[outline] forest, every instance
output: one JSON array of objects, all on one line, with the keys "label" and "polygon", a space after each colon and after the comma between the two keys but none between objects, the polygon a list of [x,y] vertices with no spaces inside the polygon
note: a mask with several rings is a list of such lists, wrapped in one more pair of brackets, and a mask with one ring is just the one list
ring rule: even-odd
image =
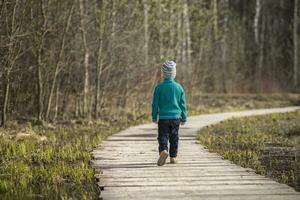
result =
[{"label": "forest", "polygon": [[[97,175],[102,173],[92,168],[93,150],[99,147],[101,142],[116,133],[133,125],[149,122],[152,96],[155,85],[163,80],[160,67],[167,60],[173,60],[176,64],[177,72],[176,81],[182,85],[186,93],[188,116],[210,113],[293,106],[300,106],[299,23],[299,0],[91,0],[0,0],[0,199],[99,199],[100,189],[97,185]],[[276,114],[231,120],[204,128],[198,132],[195,142],[243,167],[248,167],[299,190],[300,186],[300,171],[295,149],[300,143],[299,111],[283,114]],[[145,134],[151,140],[150,135],[157,132]]]},{"label": "forest", "polygon": [[34,119],[38,123],[45,121],[53,121],[74,118],[83,118],[90,119],[104,116],[114,108],[117,113],[126,108],[136,112],[149,106],[153,89],[156,83],[160,81],[160,67],[166,59],[173,60],[177,63],[177,79],[184,87],[189,97],[207,93],[230,94],[299,92],[299,38],[298,21],[299,9],[298,0],[255,0],[251,1],[233,0],[95,0],[88,1],[79,0],[0,0],[0,59],[1,63],[0,74],[1,123],[3,126],[8,119]]}]

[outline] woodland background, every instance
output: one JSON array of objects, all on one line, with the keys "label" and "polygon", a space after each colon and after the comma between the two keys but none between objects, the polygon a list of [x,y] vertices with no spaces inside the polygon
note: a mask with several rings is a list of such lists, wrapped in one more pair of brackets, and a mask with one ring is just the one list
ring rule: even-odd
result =
[{"label": "woodland background", "polygon": [[185,88],[189,102],[192,97],[207,93],[235,94],[240,93],[266,93],[299,92],[299,27],[299,4],[297,0],[137,0],[13,0],[0,0],[0,100],[2,125],[9,119],[35,118],[38,122],[78,117],[86,119],[104,117],[114,109],[117,115],[122,109],[130,109],[133,113],[150,106],[153,88],[160,79],[160,67],[165,60],[170,59],[177,63],[177,79]]}]

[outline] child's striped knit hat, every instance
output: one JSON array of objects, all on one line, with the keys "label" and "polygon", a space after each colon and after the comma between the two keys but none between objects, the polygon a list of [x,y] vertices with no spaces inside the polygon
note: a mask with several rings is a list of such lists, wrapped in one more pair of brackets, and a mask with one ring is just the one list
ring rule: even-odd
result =
[{"label": "child's striped knit hat", "polygon": [[176,63],[174,61],[170,61],[168,60],[166,61],[165,61],[161,68],[161,71],[165,79],[166,78],[175,78],[176,76]]}]

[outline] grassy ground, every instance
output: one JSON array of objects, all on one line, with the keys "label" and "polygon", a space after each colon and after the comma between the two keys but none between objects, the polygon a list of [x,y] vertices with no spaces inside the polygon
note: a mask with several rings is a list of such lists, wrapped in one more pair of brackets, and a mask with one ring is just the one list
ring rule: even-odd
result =
[{"label": "grassy ground", "polygon": [[[204,128],[199,132],[198,137],[199,142],[207,147],[210,151],[219,153],[227,159],[231,160],[235,163],[244,167],[252,168],[264,175],[268,175],[274,178],[280,182],[288,184],[292,186],[294,182],[295,158],[292,157],[293,153],[290,153],[295,147],[300,145],[300,111],[278,114],[272,114],[263,116],[243,117],[245,118],[227,120],[219,124]],[[265,157],[266,153],[262,153],[270,146],[280,146],[281,151],[273,152],[267,152],[271,157]],[[274,155],[272,158],[270,154]],[[273,148],[274,151],[277,147]]]},{"label": "grassy ground", "polygon": [[37,198],[48,199],[67,199],[71,198],[80,199],[94,199],[97,195],[97,189],[93,183],[93,177],[94,173],[89,164],[91,157],[90,152],[94,146],[107,136],[117,131],[119,128],[109,128],[104,124],[98,124],[93,126],[75,125],[64,127],[60,127],[53,129],[49,129],[38,127],[31,128],[30,125],[17,129],[1,129],[0,144],[0,164],[0,194],[3,194],[1,199],[33,199]]},{"label": "grassy ground", "polygon": [[253,109],[262,108],[266,108],[283,107],[295,105],[300,105],[300,95],[294,94],[226,94],[202,94],[200,95],[195,95],[191,97],[189,96],[187,97],[189,110],[189,114],[192,115],[207,113],[211,113],[232,111],[236,111]]}]

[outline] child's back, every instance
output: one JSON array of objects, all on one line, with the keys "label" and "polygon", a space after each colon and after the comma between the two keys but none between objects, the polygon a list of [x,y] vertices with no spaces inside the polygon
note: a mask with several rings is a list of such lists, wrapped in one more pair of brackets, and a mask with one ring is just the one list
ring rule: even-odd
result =
[{"label": "child's back", "polygon": [[157,85],[154,92],[152,108],[153,112],[152,113],[152,117],[153,121],[157,121],[157,115],[159,115],[159,119],[181,119],[184,123],[186,120],[186,110],[185,103],[186,105],[184,91],[182,87],[179,83],[175,82],[173,78],[165,78],[163,82]]}]

